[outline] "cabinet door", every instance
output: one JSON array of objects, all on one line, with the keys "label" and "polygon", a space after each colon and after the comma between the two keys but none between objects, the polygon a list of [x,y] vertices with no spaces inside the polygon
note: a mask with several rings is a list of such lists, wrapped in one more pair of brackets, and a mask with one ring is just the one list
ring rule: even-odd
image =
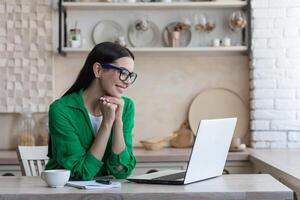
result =
[{"label": "cabinet door", "polygon": [[21,170],[19,165],[0,165],[0,175],[3,176],[21,176]]},{"label": "cabinet door", "polygon": [[[151,172],[165,170],[172,169],[181,170],[185,170],[187,166],[187,162],[157,162],[151,163],[144,162],[142,163],[137,163],[137,165],[134,171],[133,170],[133,175],[139,175]],[[227,161],[225,165],[224,172],[224,174],[248,174],[253,173],[253,167],[251,163],[247,161]]]},{"label": "cabinet door", "polygon": [[224,168],[224,174],[252,174],[254,172],[253,165],[248,161],[227,161]]}]

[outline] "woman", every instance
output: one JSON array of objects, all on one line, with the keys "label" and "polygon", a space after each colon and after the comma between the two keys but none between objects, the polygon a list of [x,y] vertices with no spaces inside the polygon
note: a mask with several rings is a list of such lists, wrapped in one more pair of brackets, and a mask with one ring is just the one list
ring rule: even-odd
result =
[{"label": "woman", "polygon": [[89,180],[96,176],[111,175],[119,179],[124,178],[130,175],[136,164],[135,157],[132,150],[132,131],[134,124],[134,105],[132,100],[122,95],[126,88],[135,81],[137,74],[133,72],[134,66],[134,56],[128,49],[113,43],[107,42],[97,44],[89,54],[75,82],[70,88],[62,97],[51,104],[49,110],[49,125],[51,141],[49,141],[49,150],[48,155],[50,159],[45,169],[57,169],[62,168],[71,170],[71,177],[83,180]]}]

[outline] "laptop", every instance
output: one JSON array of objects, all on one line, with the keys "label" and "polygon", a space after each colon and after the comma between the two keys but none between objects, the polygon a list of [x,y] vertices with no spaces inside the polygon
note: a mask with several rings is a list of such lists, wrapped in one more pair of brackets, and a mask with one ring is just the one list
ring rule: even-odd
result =
[{"label": "laptop", "polygon": [[179,185],[183,185],[192,183],[216,177],[222,175],[228,153],[230,145],[234,132],[237,121],[237,118],[224,118],[222,119],[213,119],[201,120],[198,126],[197,133],[186,170],[164,170],[152,173],[129,177],[127,180],[132,182],[141,183],[158,184]]}]

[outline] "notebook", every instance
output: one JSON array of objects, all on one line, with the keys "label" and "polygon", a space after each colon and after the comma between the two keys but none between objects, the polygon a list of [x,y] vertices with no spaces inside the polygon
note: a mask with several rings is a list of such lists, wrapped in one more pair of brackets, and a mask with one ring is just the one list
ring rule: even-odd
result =
[{"label": "notebook", "polygon": [[97,180],[93,180],[89,181],[70,181],[65,185],[73,187],[80,189],[84,189],[88,190],[93,189],[106,189],[117,188],[121,188],[121,183],[119,182],[114,181],[109,184],[102,184],[95,181]]}]

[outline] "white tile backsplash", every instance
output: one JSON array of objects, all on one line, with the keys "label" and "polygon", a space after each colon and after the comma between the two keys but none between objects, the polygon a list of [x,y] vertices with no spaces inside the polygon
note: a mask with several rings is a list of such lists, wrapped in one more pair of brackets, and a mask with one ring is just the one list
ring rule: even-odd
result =
[{"label": "white tile backsplash", "polygon": [[[0,15],[1,13],[0,23],[6,24],[0,30],[0,51],[4,53],[0,53],[0,68],[4,68],[8,69],[1,79],[5,86],[6,93],[4,93],[7,97],[0,101],[0,112],[17,112],[28,111],[28,109],[33,112],[43,112],[47,111],[48,106],[52,99],[52,95],[47,95],[47,92],[53,93],[52,80],[52,33],[51,29],[52,21],[52,0],[40,0],[20,1],[4,0],[0,8]],[[38,85],[40,91],[35,91]],[[22,102],[21,105],[14,102]],[[33,101],[34,97],[38,100]],[[45,77],[51,77],[46,79]]]}]

